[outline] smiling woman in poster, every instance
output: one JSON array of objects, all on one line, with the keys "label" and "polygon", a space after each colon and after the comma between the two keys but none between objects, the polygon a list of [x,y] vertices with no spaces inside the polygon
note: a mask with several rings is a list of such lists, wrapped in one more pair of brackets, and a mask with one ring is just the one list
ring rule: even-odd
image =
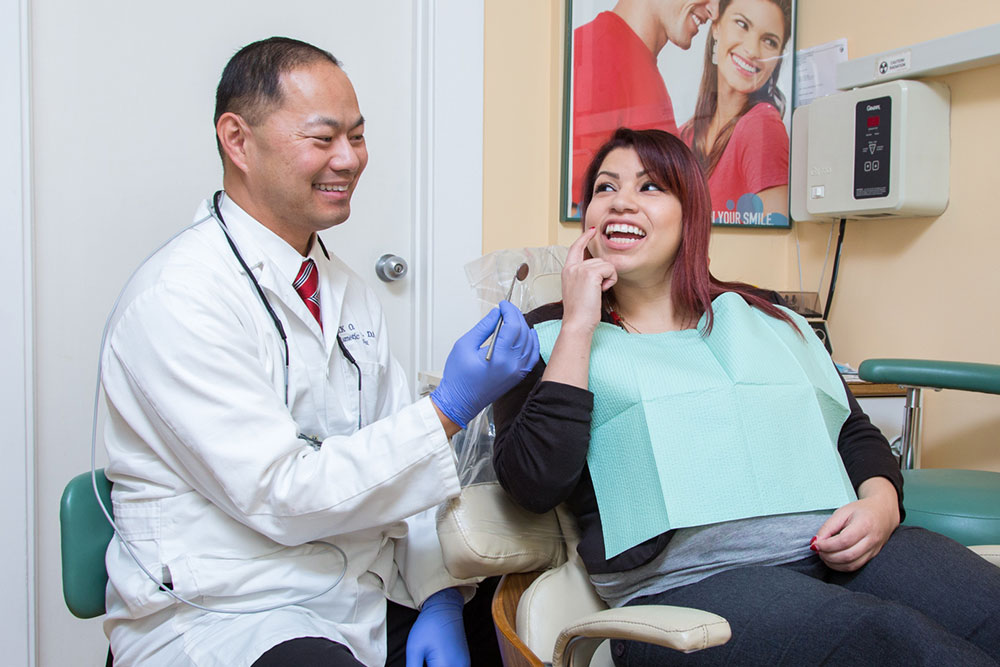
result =
[{"label": "smiling woman in poster", "polygon": [[791,30],[791,0],[721,0],[719,18],[712,26],[695,114],[681,129],[681,136],[697,156],[709,178],[713,224],[787,226],[789,137],[782,119],[785,109],[785,97],[777,86],[781,63]]}]

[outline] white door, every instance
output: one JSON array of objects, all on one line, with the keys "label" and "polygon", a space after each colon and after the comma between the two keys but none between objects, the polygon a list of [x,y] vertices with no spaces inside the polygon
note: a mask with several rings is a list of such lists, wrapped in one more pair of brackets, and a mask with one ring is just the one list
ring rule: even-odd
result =
[{"label": "white door", "polygon": [[[412,378],[418,369],[439,369],[452,339],[471,325],[477,310],[465,285],[462,264],[481,253],[482,3],[463,0],[306,0],[219,2],[184,0],[163,3],[56,0],[30,0],[34,260],[35,436],[34,509],[37,631],[35,641],[38,665],[102,664],[107,645],[98,620],[86,622],[71,618],[61,598],[57,506],[62,488],[71,477],[88,469],[91,405],[100,333],[116,294],[141,258],[190,221],[197,203],[221,184],[221,170],[213,135],[214,90],[223,65],[241,45],[272,35],[296,37],[328,49],[342,61],[358,92],[371,155],[347,224],[323,234],[329,246],[375,287],[386,308],[394,349]],[[395,284],[383,284],[374,277],[374,260],[387,251],[403,256],[410,263],[410,275]],[[32,624],[17,620],[26,634]]]},{"label": "white door", "polygon": [[0,569],[5,575],[4,602],[0,607],[0,646],[4,647],[3,661],[8,664],[30,664],[33,657],[34,568],[33,519],[34,492],[33,467],[34,456],[31,407],[32,381],[31,341],[29,323],[31,308],[30,239],[26,237],[30,213],[28,155],[24,141],[28,135],[26,78],[28,70],[26,0],[0,2],[0,97],[0,256],[0,280],[8,293],[0,308],[0,347],[7,351],[0,363],[0,424],[5,425],[4,464],[0,472],[0,534],[4,535],[6,547],[0,555]]},{"label": "white door", "polygon": [[[343,64],[354,83],[365,120],[370,159],[352,203],[352,217],[347,223],[322,234],[329,247],[374,287],[385,309],[393,350],[414,386],[418,371],[440,372],[453,342],[478,320],[480,308],[467,281],[463,266],[481,255],[482,240],[483,3],[464,0],[427,0],[411,3],[384,0],[364,6],[371,19],[358,25],[378,26],[376,33],[359,29],[344,41]],[[405,277],[386,283],[375,276],[376,262],[387,253],[401,258],[410,266]],[[385,22],[378,18],[395,10],[403,14]]]},{"label": "white door", "polygon": [[[352,214],[347,222],[322,234],[327,248],[342,259],[375,289],[386,311],[393,350],[407,369],[411,380],[415,360],[413,340],[413,307],[421,269],[413,253],[418,218],[413,208],[416,177],[412,168],[420,158],[415,135],[417,128],[414,115],[418,108],[416,92],[423,82],[416,80],[415,56],[419,54],[414,23],[416,3],[350,3],[352,16],[330,21],[324,28],[333,33],[326,47],[340,60],[355,86],[361,111],[366,121],[366,140],[370,158],[352,201]],[[405,277],[387,284],[376,278],[375,267],[378,257],[389,252],[409,262],[410,268]],[[375,34],[358,26],[377,26]]]}]

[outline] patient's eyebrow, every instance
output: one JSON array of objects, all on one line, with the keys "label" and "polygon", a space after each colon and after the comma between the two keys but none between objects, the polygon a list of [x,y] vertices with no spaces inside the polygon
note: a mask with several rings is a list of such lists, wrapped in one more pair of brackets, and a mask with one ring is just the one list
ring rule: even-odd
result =
[{"label": "patient's eyebrow", "polygon": [[[596,177],[597,176],[605,175],[614,179],[619,179],[620,177],[618,173],[613,172],[606,170],[602,170],[597,173]],[[649,172],[646,170],[642,170],[636,173],[636,178],[639,178],[647,174]]]}]

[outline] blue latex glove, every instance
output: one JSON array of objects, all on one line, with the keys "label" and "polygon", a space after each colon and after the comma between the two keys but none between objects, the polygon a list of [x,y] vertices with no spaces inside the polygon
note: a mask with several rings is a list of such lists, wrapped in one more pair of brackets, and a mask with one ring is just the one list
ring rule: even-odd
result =
[{"label": "blue latex glove", "polygon": [[466,667],[470,665],[470,658],[464,629],[463,614],[464,598],[456,588],[449,588],[431,595],[425,602],[408,636],[406,650],[406,667],[457,667]]},{"label": "blue latex glove", "polygon": [[[440,383],[431,394],[432,401],[449,419],[463,428],[482,410],[517,384],[535,365],[539,358],[537,333],[527,325],[521,312],[509,301],[501,301],[498,309],[494,309],[456,342],[448,356]],[[504,320],[490,361],[486,361],[486,343],[495,327],[501,312]]]}]

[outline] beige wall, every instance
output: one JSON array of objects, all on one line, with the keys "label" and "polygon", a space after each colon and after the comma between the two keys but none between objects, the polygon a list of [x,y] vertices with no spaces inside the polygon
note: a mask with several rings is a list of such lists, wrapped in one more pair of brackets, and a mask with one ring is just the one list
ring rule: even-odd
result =
[{"label": "beige wall", "polygon": [[[1000,65],[939,77],[952,92],[951,196],[948,210],[936,219],[853,221],[848,223],[837,292],[829,322],[837,360],[856,365],[869,356],[905,356],[1000,363],[1000,306],[996,296],[1000,291],[1000,206],[1000,169],[995,165],[1000,146]],[[484,252],[506,247],[568,243],[577,235],[577,226],[558,222],[559,162],[562,99],[563,0],[487,0],[485,13],[484,188]],[[856,58],[1000,21],[1000,2],[961,0],[944,10],[937,0],[840,0],[798,0],[798,48],[846,37],[850,56]],[[797,242],[801,253],[804,285],[811,290],[819,281],[830,228],[829,223],[801,223],[788,230],[716,229],[711,250],[713,271],[722,279],[738,279],[779,289],[798,289]],[[1000,397],[954,392],[928,393],[925,399],[924,467],[970,467],[1000,471],[1000,451],[995,434],[1000,432]]]}]

